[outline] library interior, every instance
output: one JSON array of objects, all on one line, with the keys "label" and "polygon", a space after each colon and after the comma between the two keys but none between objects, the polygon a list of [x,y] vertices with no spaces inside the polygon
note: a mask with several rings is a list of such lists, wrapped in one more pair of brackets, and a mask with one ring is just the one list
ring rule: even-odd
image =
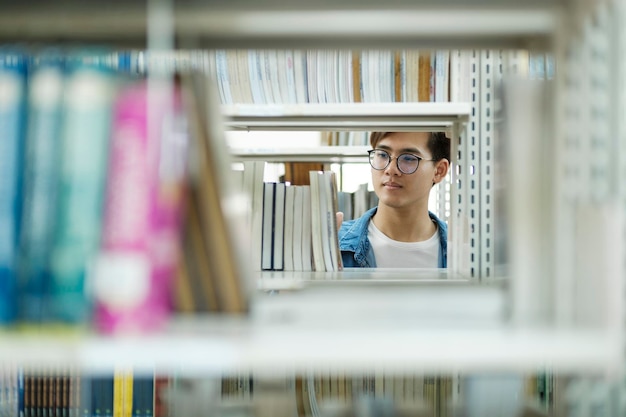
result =
[{"label": "library interior", "polygon": [[[27,0],[0,4],[0,417],[190,417],[539,417],[626,416],[626,28],[626,3],[619,0],[480,0],[297,1],[129,0],[124,2]],[[431,239],[395,240],[417,222],[419,205]],[[440,133],[449,145],[449,157],[431,154]],[[428,181],[418,199],[412,184],[420,179]]]}]

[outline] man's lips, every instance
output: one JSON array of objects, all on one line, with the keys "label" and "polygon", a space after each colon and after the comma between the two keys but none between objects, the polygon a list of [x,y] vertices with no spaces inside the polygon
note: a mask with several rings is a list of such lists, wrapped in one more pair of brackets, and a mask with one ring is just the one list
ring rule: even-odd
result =
[{"label": "man's lips", "polygon": [[391,188],[400,188],[403,187],[399,184],[394,182],[384,182],[383,185],[384,187]]}]

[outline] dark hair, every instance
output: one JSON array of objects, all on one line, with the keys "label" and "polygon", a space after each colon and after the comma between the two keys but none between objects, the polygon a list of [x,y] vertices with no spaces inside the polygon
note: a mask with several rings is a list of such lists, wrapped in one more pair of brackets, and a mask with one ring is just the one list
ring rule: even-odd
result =
[{"label": "dark hair", "polygon": [[[450,140],[444,132],[431,132],[427,144],[427,145],[432,155],[432,159],[436,161],[443,159],[450,161]],[[370,137],[370,143],[373,148],[384,138],[388,135],[395,132],[371,132]]]}]

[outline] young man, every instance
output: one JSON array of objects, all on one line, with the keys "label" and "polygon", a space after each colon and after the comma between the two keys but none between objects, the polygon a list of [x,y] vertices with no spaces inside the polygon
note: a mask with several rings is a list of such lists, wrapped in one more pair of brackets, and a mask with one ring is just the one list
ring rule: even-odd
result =
[{"label": "young man", "polygon": [[412,132],[374,132],[369,136],[372,149],[369,153],[373,185],[380,203],[357,219],[342,222],[339,232],[339,242],[344,267],[400,267],[447,268],[447,225],[427,209],[431,188],[445,178],[450,165],[450,141],[444,133]]}]

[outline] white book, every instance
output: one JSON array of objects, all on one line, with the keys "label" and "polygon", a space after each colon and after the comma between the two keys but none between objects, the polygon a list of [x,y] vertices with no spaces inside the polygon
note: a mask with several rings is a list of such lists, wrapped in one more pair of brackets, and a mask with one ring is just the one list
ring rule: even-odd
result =
[{"label": "white book", "polygon": [[270,182],[265,182],[264,185],[263,206],[263,210],[262,214],[263,218],[262,229],[262,245],[261,270],[273,270],[273,238],[274,232],[273,228],[274,214],[275,188],[276,183]]},{"label": "white book", "polygon": [[304,190],[305,186],[295,185],[296,186],[291,186],[294,190],[293,212],[292,243],[292,256],[293,270],[298,271],[304,271],[303,267],[302,244],[303,226],[305,222],[303,218],[305,213],[303,210]]},{"label": "white book", "polygon": [[369,203],[368,187],[367,183],[359,185],[353,196],[353,217],[357,218],[364,214],[367,211]]},{"label": "white book", "polygon": [[269,104],[280,104],[280,91],[278,87],[278,81],[276,73],[276,68],[277,64],[276,59],[276,51],[272,49],[267,49],[262,51],[263,63],[263,84],[265,88],[265,98],[267,98]]},{"label": "white book", "polygon": [[339,103],[339,92],[337,86],[337,80],[339,79],[338,62],[338,51],[334,50],[327,50],[325,54],[325,61],[326,59],[325,68],[326,71],[325,78],[326,102],[333,103]]},{"label": "white book", "polygon": [[353,209],[352,204],[353,194],[350,192],[342,191],[338,191],[338,211],[343,212],[343,220],[350,220],[354,218],[353,213]]},{"label": "white book", "polygon": [[269,79],[273,98],[275,104],[282,104],[286,103],[285,92],[283,91],[286,85],[286,79],[284,80],[285,84],[282,84],[281,75],[282,65],[279,59],[277,49],[266,50],[266,53]]},{"label": "white book", "polygon": [[450,85],[449,89],[450,99],[451,102],[471,102],[470,85],[468,78],[471,70],[470,60],[473,52],[465,50],[454,50],[450,52]]},{"label": "white book", "polygon": [[301,50],[293,50],[293,58],[294,78],[296,98],[296,103],[305,103],[309,102],[308,96],[307,71],[307,55],[305,51]]},{"label": "white book", "polygon": [[254,104],[266,104],[267,102],[265,98],[263,89],[261,72],[261,68],[259,62],[259,54],[257,50],[248,50],[247,57],[248,55],[248,64],[249,76],[252,98]]},{"label": "white book", "polygon": [[315,271],[326,271],[324,257],[322,228],[321,217],[321,198],[319,190],[319,176],[317,171],[310,171],[310,190],[311,226],[312,248],[312,259]]},{"label": "white book", "polygon": [[275,183],[273,231],[273,255],[272,270],[284,270],[284,236],[285,214],[285,206],[286,184],[282,182]]},{"label": "white book", "polygon": [[332,237],[331,226],[329,217],[330,213],[330,204],[328,200],[328,182],[323,171],[313,171],[313,173],[316,178],[316,184],[318,189],[319,226],[321,238],[322,253],[325,271],[331,271],[335,270],[335,265],[333,261],[333,254],[331,248],[331,243]]},{"label": "white book", "polygon": [[371,73],[370,62],[371,62],[370,55],[370,51],[362,51],[361,54],[360,66],[361,76],[361,101],[365,103],[373,102],[372,89],[371,91],[370,78]]},{"label": "white book", "polygon": [[296,89],[296,78],[295,73],[294,54],[294,50],[284,50],[279,53],[284,54],[284,70],[286,79],[287,93],[287,97],[288,103],[297,103],[298,101]]},{"label": "white book", "polygon": [[265,161],[244,161],[244,177],[243,182],[244,192],[248,194],[249,201],[251,202],[251,208],[248,221],[248,225],[250,232],[250,236],[251,254],[252,258],[251,263],[255,271],[261,269],[262,237],[264,197],[264,181]]},{"label": "white book", "polygon": [[419,50],[407,50],[406,53],[405,71],[406,83],[406,94],[403,98],[403,101],[408,102],[419,102],[418,94],[419,68]]},{"label": "white book", "polygon": [[228,85],[232,98],[232,103],[238,104],[239,103],[243,103],[243,92],[241,86],[241,82],[239,74],[237,59],[237,54],[236,50],[230,49],[225,51],[226,67],[227,74],[228,80]]},{"label": "white book", "polygon": [[354,101],[353,86],[352,57],[352,51],[348,50],[341,50],[339,53],[338,70],[340,75],[338,78],[338,89],[340,93],[340,101],[344,103],[351,103]]},{"label": "white book", "polygon": [[287,104],[292,103],[290,95],[289,74],[286,51],[284,50],[275,50],[274,52],[276,59],[276,75],[279,92],[280,102],[282,104]]},{"label": "white book", "polygon": [[215,50],[215,58],[217,75],[218,89],[222,105],[223,104],[233,104],[233,99],[230,88],[230,83],[226,52],[225,50]]},{"label": "white book", "polygon": [[317,55],[316,51],[312,50],[308,50],[306,53],[306,59],[307,81],[307,87],[308,97],[309,103],[319,103],[318,93],[317,88],[318,81],[317,70]]},{"label": "white book", "polygon": [[241,92],[241,99],[243,103],[249,104],[254,103],[252,92],[250,72],[249,68],[248,51],[240,49],[236,51],[236,62]]},{"label": "white book", "polygon": [[378,51],[378,61],[379,80],[382,81],[376,84],[379,89],[379,98],[381,102],[393,102],[395,93],[395,73],[394,52],[390,51]]},{"label": "white book", "polygon": [[449,89],[448,85],[449,77],[449,68],[450,50],[437,50],[435,53],[435,102],[445,102],[449,101]]},{"label": "white book", "polygon": [[274,95],[271,78],[270,55],[268,50],[259,50],[258,52],[259,66],[260,64],[261,83],[263,90],[265,99],[267,104],[277,104],[276,99]]},{"label": "white book", "polygon": [[294,263],[294,210],[296,187],[294,186],[287,186],[285,190],[284,219],[284,243],[283,248],[284,270],[289,271],[295,270]]},{"label": "white book", "polygon": [[326,69],[327,67],[327,54],[325,50],[317,50],[316,55],[316,69],[317,81],[316,86],[317,90],[318,102],[323,103],[330,103],[329,99],[326,86],[327,81],[329,77]]},{"label": "white book", "polygon": [[323,171],[324,182],[324,186],[326,194],[326,215],[325,219],[327,223],[327,228],[329,236],[327,241],[330,251],[332,262],[332,270],[337,271],[343,269],[341,254],[339,247],[338,236],[338,228],[336,218],[336,213],[338,212],[337,187],[336,175],[334,171]]},{"label": "white book", "polygon": [[311,188],[308,184],[302,186],[302,242],[301,246],[302,268],[303,271],[309,271],[313,270],[312,247],[312,224],[311,201]]}]

